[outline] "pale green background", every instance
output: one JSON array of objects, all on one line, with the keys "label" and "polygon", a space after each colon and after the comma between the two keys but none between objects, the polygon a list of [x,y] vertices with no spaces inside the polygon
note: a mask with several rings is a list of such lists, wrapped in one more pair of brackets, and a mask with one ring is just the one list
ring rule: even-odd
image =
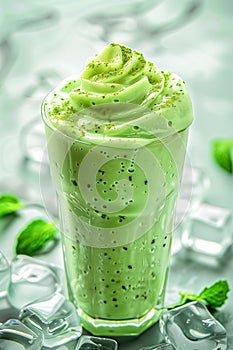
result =
[{"label": "pale green background", "polygon": [[[11,191],[18,194],[23,199],[37,202],[41,200],[40,165],[23,162],[23,151],[22,130],[28,122],[40,119],[40,107],[42,99],[51,87],[42,78],[52,71],[60,74],[51,84],[56,84],[60,78],[80,72],[87,57],[99,51],[106,44],[103,34],[102,20],[97,19],[95,24],[87,24],[84,19],[98,9],[101,5],[100,14],[104,12],[104,1],[87,1],[81,5],[78,1],[22,1],[20,6],[16,0],[7,2],[0,0],[0,148],[1,152],[0,163],[0,191]],[[211,156],[211,140],[220,137],[233,137],[232,91],[233,69],[233,50],[232,46],[233,30],[232,20],[233,4],[232,0],[181,1],[155,1],[150,11],[138,19],[138,14],[134,13],[110,34],[111,25],[106,27],[111,39],[130,45],[134,48],[144,52],[146,57],[162,68],[171,70],[181,75],[187,83],[193,100],[195,120],[191,129],[188,150],[188,159],[192,166],[199,167],[210,177],[211,185],[206,196],[206,202],[233,209],[233,177],[215,165]],[[212,268],[192,262],[182,261],[179,254],[173,257],[169,280],[168,291],[172,292],[175,284],[176,290],[186,289],[192,292],[198,292],[206,285],[210,285],[218,279],[228,279],[233,290],[233,262],[232,258],[219,268]],[[37,210],[25,210],[11,223],[0,221],[0,248],[10,260],[13,256],[14,239],[21,227],[33,217],[39,215]],[[233,296],[231,292],[227,303],[216,316],[226,327],[228,334],[229,349],[233,350]],[[121,342],[119,350],[137,350],[141,346],[159,342],[158,328],[155,326],[134,341]],[[44,260],[62,265],[61,247],[59,246],[48,255],[39,257]],[[176,20],[185,8],[193,3],[198,8],[186,19]],[[150,35],[144,33],[148,25],[155,28]],[[6,310],[0,312],[5,317],[14,315]],[[108,17],[111,13],[111,9],[108,5]],[[119,10],[119,6],[115,6],[114,11]],[[174,27],[168,24],[174,22]],[[33,96],[28,96],[34,91]],[[133,29],[129,30],[131,24]]]}]

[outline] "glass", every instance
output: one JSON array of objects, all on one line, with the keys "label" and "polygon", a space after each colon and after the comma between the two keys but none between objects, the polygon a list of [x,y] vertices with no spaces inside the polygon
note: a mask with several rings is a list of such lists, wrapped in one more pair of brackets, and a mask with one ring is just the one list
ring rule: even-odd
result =
[{"label": "glass", "polygon": [[7,293],[9,283],[10,279],[10,267],[8,262],[6,258],[0,250],[0,298],[5,297]]},{"label": "glass", "polygon": [[[7,37],[2,40],[1,39],[1,33],[0,35],[0,88],[3,83],[11,67],[14,62],[15,54],[15,49],[16,48],[12,47],[12,43],[10,39],[8,38]],[[1,31],[2,33],[3,26],[1,26]]]},{"label": "glass", "polygon": [[20,141],[22,149],[23,154],[26,160],[34,161],[35,162],[42,163],[46,164],[48,162],[44,148],[45,137],[44,132],[43,124],[39,122],[39,119],[37,118],[28,123],[22,128],[20,137]]},{"label": "glass", "polygon": [[[76,304],[83,326],[94,335],[138,335],[157,321],[160,315],[165,292],[174,223],[175,206],[185,154],[188,129],[176,133],[166,119],[153,115],[156,135],[151,131],[151,127],[148,123],[148,113],[143,114],[138,106],[117,103],[117,114],[114,106],[108,105],[102,110],[94,107],[81,112],[79,117],[77,112],[73,118],[89,117],[95,113],[106,112],[105,108],[109,108],[114,125],[119,122],[114,130],[117,135],[119,125],[124,125],[129,134],[119,137],[82,136],[75,138],[69,134],[73,130],[70,126],[70,120],[62,123],[63,132],[52,126],[47,118],[43,105],[42,110],[46,131],[51,171],[58,200],[65,267],[70,299]],[[143,119],[146,129],[144,134],[137,137],[136,133]],[[132,121],[124,121],[124,113],[139,117]],[[103,120],[104,114],[97,117]]]},{"label": "glass", "polygon": [[[85,20],[84,25],[91,25],[93,30],[99,34],[99,38],[106,42],[120,42],[131,47],[136,45],[139,51],[146,52],[153,54],[159,50],[164,50],[165,46],[161,40],[170,33],[181,28],[187,23],[189,23],[198,16],[203,4],[202,0],[192,0],[188,2],[184,0],[177,2],[170,0],[164,0],[142,1],[120,1],[104,2],[102,7],[99,2],[91,5],[91,11],[86,5],[84,12],[81,6],[79,8],[80,17]],[[92,6],[98,4],[98,6]]]},{"label": "glass", "polygon": [[[45,147],[45,136],[43,124],[39,117],[34,118],[22,126],[19,137],[20,137],[20,144],[23,156],[25,160],[37,163],[46,166],[48,165],[48,158],[47,153]],[[60,82],[61,76],[54,70],[46,70],[44,69],[37,74],[33,78],[33,84],[31,84],[24,90],[23,95],[24,100],[27,105],[31,106],[33,111],[38,107],[38,103],[42,100],[47,91],[50,90]]]}]

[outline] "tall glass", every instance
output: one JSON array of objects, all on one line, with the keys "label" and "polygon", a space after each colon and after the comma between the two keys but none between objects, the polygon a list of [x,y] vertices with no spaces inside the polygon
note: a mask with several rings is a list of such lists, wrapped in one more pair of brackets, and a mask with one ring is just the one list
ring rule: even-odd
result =
[{"label": "tall glass", "polygon": [[[46,98],[42,108],[42,114],[46,131],[51,171],[58,201],[64,258],[69,296],[76,306],[83,325],[87,330],[96,335],[138,335],[158,320],[163,304],[168,271],[174,221],[175,204],[179,188],[187,141],[188,129],[176,132],[168,121],[150,111],[146,113],[132,105],[132,117],[129,124],[119,113],[112,117],[112,123],[117,125],[112,135],[88,133],[84,134],[75,132],[75,118],[66,122],[58,129],[52,125],[46,114]],[[81,113],[88,118],[91,111],[87,110]],[[101,111],[91,108],[92,115]],[[102,117],[97,114],[97,119]]]}]

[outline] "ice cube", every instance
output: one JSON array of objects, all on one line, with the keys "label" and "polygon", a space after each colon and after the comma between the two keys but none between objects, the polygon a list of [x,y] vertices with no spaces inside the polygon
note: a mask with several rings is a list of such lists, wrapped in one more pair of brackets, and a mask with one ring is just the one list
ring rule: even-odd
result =
[{"label": "ice cube", "polygon": [[10,279],[10,267],[8,262],[6,258],[0,250],[0,298],[5,296],[7,293],[9,283]]},{"label": "ice cube", "polygon": [[187,218],[183,228],[182,239],[182,244],[186,250],[187,256],[208,264],[215,265],[223,262],[228,254],[232,253],[233,235],[233,226],[232,213],[229,209],[213,206],[203,202],[200,207]]},{"label": "ice cube", "polygon": [[207,175],[201,169],[192,167],[190,165],[186,165],[184,168],[181,185],[178,198],[176,210],[176,226],[181,223],[184,217],[189,212],[193,211],[199,207],[210,185],[210,181]]},{"label": "ice cube", "polygon": [[40,297],[44,297],[49,295],[61,289],[61,272],[59,268],[55,266],[47,264],[43,262],[33,258],[27,256],[19,255],[12,261],[11,268],[11,279],[8,290],[8,297],[10,302],[14,307],[19,309],[28,304],[34,301]]},{"label": "ice cube", "polygon": [[225,329],[213,316],[208,310],[205,305],[197,301],[176,308],[170,311],[165,311],[160,321],[161,330],[167,342],[173,344],[176,349],[199,350],[225,350],[227,347],[227,338]]},{"label": "ice cube", "polygon": [[116,350],[118,349],[118,345],[116,341],[112,339],[108,338],[103,338],[92,336],[88,336],[84,335],[79,338],[76,348],[74,349],[77,350]]},{"label": "ice cube", "polygon": [[182,249],[182,245],[181,240],[183,228],[183,224],[187,216],[198,208],[203,200],[208,189],[210,184],[210,181],[207,175],[201,169],[197,168],[193,168],[189,165],[186,164],[184,168],[181,185],[179,193],[176,207],[175,228],[175,232],[171,251],[172,255],[176,254]]},{"label": "ice cube", "polygon": [[67,343],[71,340],[76,339],[81,336],[82,330],[77,312],[73,304],[60,293],[56,292],[48,297],[40,299],[24,307],[20,312],[19,319],[26,325],[33,330],[39,330],[43,332],[44,336],[44,346],[50,348]]},{"label": "ice cube", "polygon": [[139,350],[176,350],[173,346],[172,344],[162,343],[158,345],[153,345],[140,348]]},{"label": "ice cube", "polygon": [[18,320],[14,319],[11,319],[4,323],[0,325],[0,350],[37,350],[41,349],[43,341],[43,337],[42,333],[33,331],[27,327],[22,323]]}]

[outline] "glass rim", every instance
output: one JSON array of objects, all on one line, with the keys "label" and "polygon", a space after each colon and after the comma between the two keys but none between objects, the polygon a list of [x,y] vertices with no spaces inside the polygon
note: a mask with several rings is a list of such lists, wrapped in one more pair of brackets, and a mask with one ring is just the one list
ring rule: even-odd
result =
[{"label": "glass rim", "polygon": [[[56,91],[57,87],[50,91],[44,98],[41,105],[41,113],[42,119],[45,125],[53,132],[60,134],[61,137],[68,139],[74,142],[94,143],[94,137],[92,142],[91,142],[87,135],[84,134],[83,139],[77,138],[79,137],[72,136],[64,132],[58,127],[54,124],[51,121],[46,110],[46,103],[48,98],[52,93]],[[151,142],[161,142],[169,139],[174,136],[179,134],[188,129],[192,123],[192,121],[182,129],[176,130],[172,125],[168,133],[164,132],[164,135],[153,133],[151,131],[151,137],[152,135],[155,137],[147,138],[146,139]],[[96,107],[105,105],[109,105],[111,104],[115,106],[113,102],[111,103],[104,103],[99,105],[88,107],[74,113],[82,113],[86,110],[94,109]],[[152,113],[159,117],[162,120],[168,122],[170,121],[164,117],[159,115],[154,111],[148,108],[148,113]],[[140,139],[143,137],[134,138],[125,136],[121,138],[125,140],[131,140]],[[106,135],[106,140],[120,138],[116,136],[110,136]],[[120,104],[135,106],[139,107],[141,106],[128,102],[130,103],[122,103]],[[141,128],[145,131],[146,129]]]}]

